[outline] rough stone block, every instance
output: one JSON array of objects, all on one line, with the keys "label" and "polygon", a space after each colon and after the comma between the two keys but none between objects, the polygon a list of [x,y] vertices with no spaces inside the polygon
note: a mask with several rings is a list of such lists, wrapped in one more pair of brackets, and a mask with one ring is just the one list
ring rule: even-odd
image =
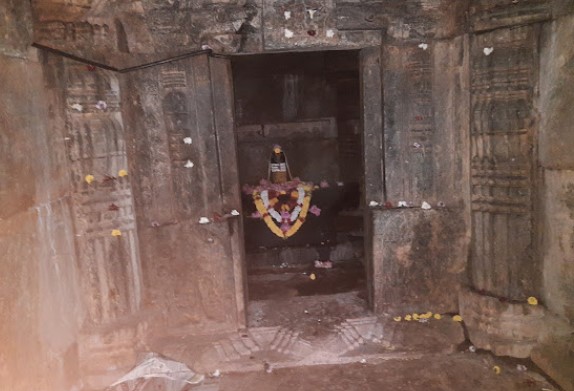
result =
[{"label": "rough stone block", "polygon": [[374,295],[374,307],[376,313],[392,310],[398,310],[406,312],[415,311],[451,312],[457,310],[457,295],[461,282],[461,274],[465,268],[466,256],[464,252],[465,230],[461,214],[450,210],[424,210],[415,208],[379,210],[373,211],[373,239],[372,252]]}]

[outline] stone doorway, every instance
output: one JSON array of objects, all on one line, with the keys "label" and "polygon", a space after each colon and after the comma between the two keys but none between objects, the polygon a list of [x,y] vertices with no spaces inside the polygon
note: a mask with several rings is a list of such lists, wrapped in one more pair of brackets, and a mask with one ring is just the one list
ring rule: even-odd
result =
[{"label": "stone doorway", "polygon": [[[247,272],[247,325],[252,328],[261,327],[286,326],[307,334],[320,334],[345,320],[369,315],[364,233],[364,216],[365,206],[361,71],[361,51],[340,51],[294,52],[232,57],[239,183],[242,187],[243,231],[245,247],[245,268]],[[268,163],[274,144],[280,144],[286,156],[291,175],[312,186],[308,213],[300,229],[286,240],[270,230],[254,202],[252,193],[262,179],[268,179]],[[283,196],[278,196],[279,203],[289,201]]]}]

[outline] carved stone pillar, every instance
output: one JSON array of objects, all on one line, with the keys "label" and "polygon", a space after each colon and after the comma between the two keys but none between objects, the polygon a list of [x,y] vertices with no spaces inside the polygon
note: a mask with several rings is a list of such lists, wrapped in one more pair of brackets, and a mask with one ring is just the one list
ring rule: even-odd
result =
[{"label": "carved stone pillar", "polygon": [[537,83],[538,53],[537,48],[538,30],[534,25],[503,29],[473,36],[471,44],[471,202],[472,208],[471,283],[476,290],[495,296],[515,300],[524,300],[529,296],[537,294],[539,285],[533,233],[534,163],[534,151],[535,113],[533,107],[533,95]]}]

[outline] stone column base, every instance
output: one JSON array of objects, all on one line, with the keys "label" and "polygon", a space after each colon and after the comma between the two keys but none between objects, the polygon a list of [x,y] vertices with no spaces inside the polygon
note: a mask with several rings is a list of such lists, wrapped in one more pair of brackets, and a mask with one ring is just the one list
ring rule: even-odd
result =
[{"label": "stone column base", "polygon": [[496,356],[509,356],[519,358],[528,358],[533,348],[541,341],[555,335],[567,335],[571,329],[567,323],[552,315],[541,305],[515,304],[501,301],[497,298],[483,295],[463,289],[459,294],[460,313],[463,318],[468,331],[471,342],[478,348],[492,351]]}]

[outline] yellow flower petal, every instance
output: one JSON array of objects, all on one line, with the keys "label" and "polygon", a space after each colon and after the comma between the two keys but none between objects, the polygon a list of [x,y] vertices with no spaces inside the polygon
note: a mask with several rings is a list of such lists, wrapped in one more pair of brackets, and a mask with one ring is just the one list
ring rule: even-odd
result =
[{"label": "yellow flower petal", "polygon": [[499,374],[501,373],[501,368],[498,366],[494,366],[493,369],[494,373],[498,375]]},{"label": "yellow flower petal", "polygon": [[415,313],[413,313],[412,318],[414,320],[419,320],[419,315]]},{"label": "yellow flower petal", "polygon": [[123,169],[121,169],[120,171],[119,169],[118,176],[120,177],[124,177],[128,175],[128,174],[127,170]]},{"label": "yellow flower petal", "polygon": [[310,274],[309,278],[312,280],[316,280],[316,276],[313,272],[312,274]]},{"label": "yellow flower petal", "polygon": [[460,315],[454,315],[452,318],[452,320],[458,322],[462,322],[463,319],[462,318]]},{"label": "yellow flower petal", "polygon": [[394,317],[393,320],[397,322],[399,322],[403,319],[402,318],[401,316],[396,316],[398,317]]},{"label": "yellow flower petal", "polygon": [[433,315],[434,314],[430,311],[429,311],[425,314],[426,316],[426,318],[431,318]]},{"label": "yellow flower petal", "polygon": [[409,314],[410,315],[407,315],[403,318],[407,321],[411,321],[412,320],[412,316]]},{"label": "yellow flower petal", "polygon": [[538,305],[538,301],[537,298],[530,296],[532,297],[527,298],[528,304],[533,305],[533,306]]},{"label": "yellow flower petal", "polygon": [[89,184],[91,184],[94,180],[95,179],[93,175],[87,174],[89,175],[86,175],[84,179],[85,179],[85,181]]},{"label": "yellow flower petal", "polygon": [[434,319],[438,320],[442,319],[442,316],[439,314],[434,314]]},{"label": "yellow flower petal", "polygon": [[120,230],[118,229],[114,229],[113,231],[112,229],[111,235],[115,237],[121,236],[122,234]]}]

